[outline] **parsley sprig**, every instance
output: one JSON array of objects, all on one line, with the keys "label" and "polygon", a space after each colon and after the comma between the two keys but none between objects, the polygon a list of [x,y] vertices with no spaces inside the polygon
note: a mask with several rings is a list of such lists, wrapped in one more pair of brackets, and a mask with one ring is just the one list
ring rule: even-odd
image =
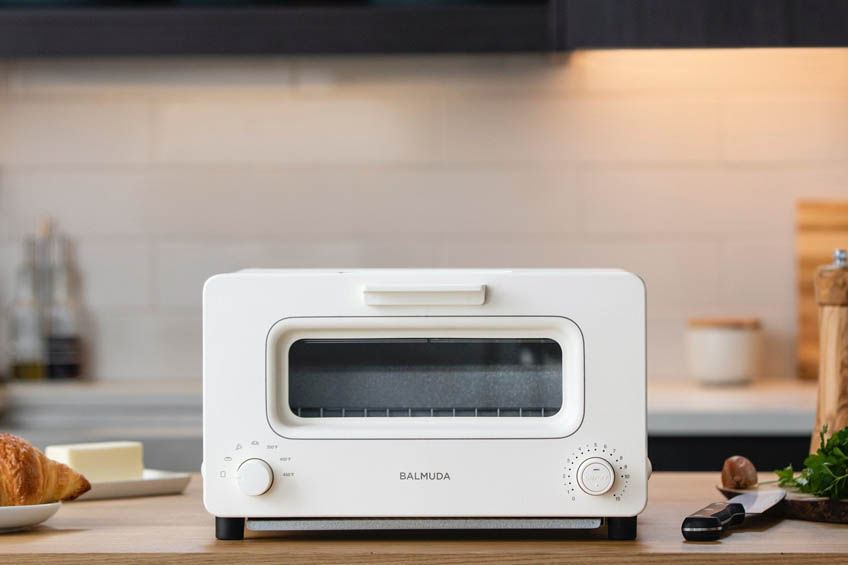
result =
[{"label": "parsley sprig", "polygon": [[825,441],[825,435],[827,431],[827,424],[820,431],[821,445],[815,454],[808,456],[804,462],[805,467],[797,477],[791,464],[781,470],[774,470],[779,478],[779,486],[796,488],[801,492],[833,499],[848,498],[848,451],[848,427],[837,432]]}]

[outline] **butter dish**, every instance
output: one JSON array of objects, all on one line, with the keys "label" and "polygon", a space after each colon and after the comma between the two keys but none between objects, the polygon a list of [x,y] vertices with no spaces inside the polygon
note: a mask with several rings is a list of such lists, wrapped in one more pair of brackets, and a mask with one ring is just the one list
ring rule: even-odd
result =
[{"label": "butter dish", "polygon": [[153,469],[144,469],[142,478],[110,481],[92,482],[90,491],[81,496],[76,500],[92,500],[149,496],[176,494],[182,493],[189,483],[191,478],[190,473],[165,471]]}]

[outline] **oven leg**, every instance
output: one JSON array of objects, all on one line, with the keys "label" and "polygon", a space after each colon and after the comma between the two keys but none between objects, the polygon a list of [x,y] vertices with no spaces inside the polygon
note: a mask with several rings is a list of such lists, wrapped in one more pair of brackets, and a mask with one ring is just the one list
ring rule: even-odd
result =
[{"label": "oven leg", "polygon": [[215,522],[216,538],[220,540],[244,540],[245,518],[238,518],[216,517]]},{"label": "oven leg", "polygon": [[607,518],[608,528],[608,538],[611,540],[635,540],[637,533],[637,517],[617,517]]}]

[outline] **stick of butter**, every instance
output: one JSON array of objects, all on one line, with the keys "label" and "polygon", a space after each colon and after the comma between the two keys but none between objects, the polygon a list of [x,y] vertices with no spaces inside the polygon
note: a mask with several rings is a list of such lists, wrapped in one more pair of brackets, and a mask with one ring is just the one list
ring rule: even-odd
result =
[{"label": "stick of butter", "polygon": [[85,443],[47,446],[45,453],[47,457],[65,464],[83,475],[92,483],[99,482],[137,479],[141,479],[143,474],[143,450],[141,442],[131,441],[116,441],[114,442]]}]

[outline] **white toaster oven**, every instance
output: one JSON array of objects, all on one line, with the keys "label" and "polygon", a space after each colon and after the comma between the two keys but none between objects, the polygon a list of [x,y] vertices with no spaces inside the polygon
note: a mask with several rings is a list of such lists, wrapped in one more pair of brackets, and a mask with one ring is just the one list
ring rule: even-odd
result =
[{"label": "white toaster oven", "polygon": [[214,276],[206,282],[203,294],[203,484],[205,508],[215,517],[218,539],[242,539],[246,529],[277,530],[524,528],[537,529],[600,528],[606,521],[611,539],[632,539],[647,496],[645,286],[638,276],[619,270],[436,270],[250,270]]}]

